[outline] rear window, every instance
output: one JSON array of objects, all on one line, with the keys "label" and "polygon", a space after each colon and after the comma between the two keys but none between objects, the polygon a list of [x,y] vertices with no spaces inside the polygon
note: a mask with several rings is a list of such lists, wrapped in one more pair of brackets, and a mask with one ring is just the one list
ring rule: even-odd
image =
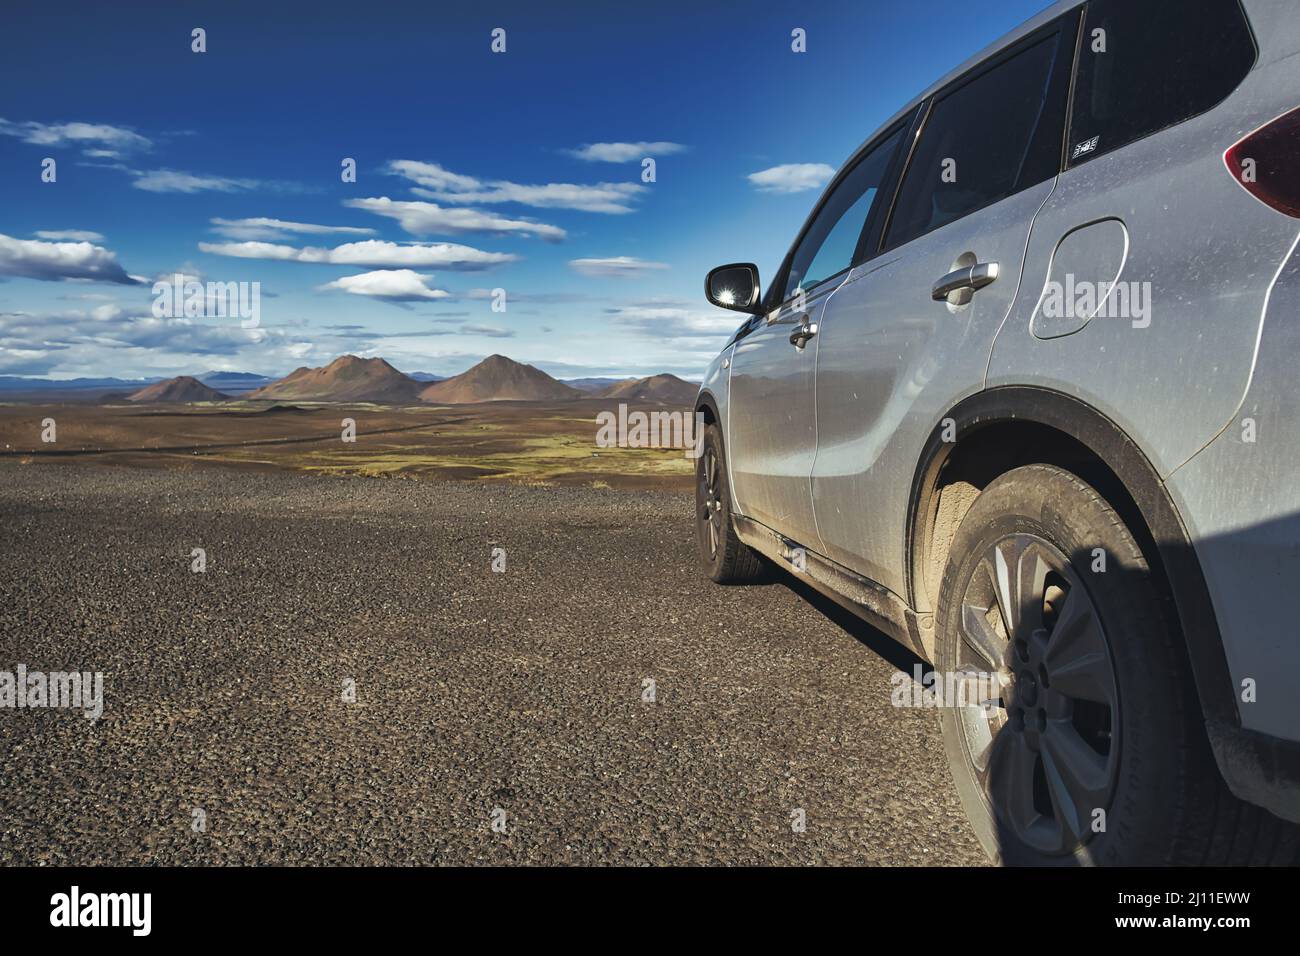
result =
[{"label": "rear window", "polygon": [[1075,165],[1205,112],[1225,99],[1249,72],[1256,59],[1255,43],[1238,0],[1093,0],[1088,5],[1080,50],[1071,129],[1070,164]]}]

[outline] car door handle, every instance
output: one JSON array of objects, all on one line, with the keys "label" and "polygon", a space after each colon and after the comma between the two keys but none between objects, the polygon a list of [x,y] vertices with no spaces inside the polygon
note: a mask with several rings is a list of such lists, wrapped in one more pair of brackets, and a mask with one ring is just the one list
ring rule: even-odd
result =
[{"label": "car door handle", "polygon": [[996,280],[999,274],[999,265],[995,261],[966,267],[952,271],[936,282],[932,288],[932,299],[937,302],[946,299],[951,293],[965,290],[976,291],[983,288]]},{"label": "car door handle", "polygon": [[819,327],[814,323],[809,323],[805,322],[794,330],[789,337],[789,342],[793,345],[800,349],[804,347],[807,341],[816,335]]}]

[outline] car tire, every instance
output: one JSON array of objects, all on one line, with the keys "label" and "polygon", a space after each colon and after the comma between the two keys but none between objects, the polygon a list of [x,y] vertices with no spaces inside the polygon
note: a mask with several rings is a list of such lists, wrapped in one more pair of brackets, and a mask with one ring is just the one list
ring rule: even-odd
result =
[{"label": "car tire", "polygon": [[696,535],[698,552],[708,575],[714,582],[727,585],[756,583],[766,578],[766,566],[759,554],[741,542],[735,532],[732,520],[730,491],[721,431],[715,423],[705,426],[701,452],[696,465]]},{"label": "car tire", "polygon": [[1142,550],[1115,510],[1086,482],[1059,467],[1032,464],[999,476],[983,490],[959,525],[945,570],[936,615],[936,679],[968,691],[940,708],[945,748],[963,805],[984,848],[995,861],[1013,865],[1151,865],[1295,863],[1297,855],[1297,828],[1235,798],[1227,790],[1211,756],[1182,644]]}]

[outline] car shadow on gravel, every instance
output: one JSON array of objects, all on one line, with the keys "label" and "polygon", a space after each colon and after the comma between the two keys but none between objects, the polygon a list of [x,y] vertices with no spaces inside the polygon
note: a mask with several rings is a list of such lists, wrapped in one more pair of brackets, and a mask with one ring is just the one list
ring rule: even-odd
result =
[{"label": "car shadow on gravel", "polygon": [[914,668],[920,666],[923,674],[932,670],[932,665],[881,631],[861,619],[803,581],[788,574],[774,573],[771,583],[785,587],[893,667],[910,675],[915,673]]}]

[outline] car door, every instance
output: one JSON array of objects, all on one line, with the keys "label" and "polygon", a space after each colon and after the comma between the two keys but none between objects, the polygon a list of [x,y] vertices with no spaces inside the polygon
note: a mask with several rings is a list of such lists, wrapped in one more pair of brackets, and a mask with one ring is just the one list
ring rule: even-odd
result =
[{"label": "car door", "polygon": [[1052,191],[1062,160],[1065,115],[1077,20],[1074,13],[987,61],[933,96],[874,256],[851,270],[820,316],[817,380],[818,447],[811,480],[815,518],[827,556],[906,597],[905,561],[908,512],[914,470],[924,446],[951,405],[982,387],[993,341],[1015,298],[1032,221]]},{"label": "car door", "polygon": [[800,543],[816,548],[816,533],[809,482],[817,443],[815,375],[818,323],[824,304],[847,273],[858,252],[864,226],[875,207],[885,168],[901,142],[901,131],[845,168],[833,183],[788,256],[768,295],[779,301],[734,348],[731,362],[728,447],[734,508],[740,512]]}]

